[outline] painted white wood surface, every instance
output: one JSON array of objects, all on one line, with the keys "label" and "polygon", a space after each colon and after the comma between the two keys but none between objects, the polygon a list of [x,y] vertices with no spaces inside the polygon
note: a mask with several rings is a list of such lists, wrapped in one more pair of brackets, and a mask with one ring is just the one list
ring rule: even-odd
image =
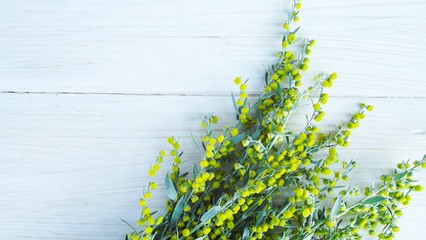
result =
[{"label": "painted white wood surface", "polygon": [[[232,107],[229,94],[234,88],[232,78],[238,75],[250,78],[249,89],[251,93],[257,92],[263,83],[261,79],[265,67],[273,62],[280,40],[280,28],[286,8],[285,0],[257,1],[197,1],[193,0],[165,1],[134,0],[60,1],[1,0],[0,6],[0,239],[122,239],[128,228],[119,218],[134,222],[138,214],[137,200],[146,181],[146,170],[158,151],[166,147],[165,138],[170,135],[179,136],[187,153],[187,167],[198,158],[190,136],[191,131],[197,136],[202,135],[199,123],[206,112],[214,112],[220,116],[222,125],[233,123]],[[350,113],[356,110],[356,102],[366,102],[375,105],[375,111],[367,117],[353,135],[350,147],[341,151],[344,158],[357,160],[360,164],[353,181],[361,186],[393,167],[400,160],[421,158],[426,152],[426,84],[425,77],[426,1],[366,0],[310,0],[304,2],[300,34],[318,40],[308,77],[318,71],[337,71],[340,77],[333,88],[324,129],[331,129],[336,124],[347,119]],[[401,231],[397,239],[423,239],[426,234],[426,192],[413,194],[413,201],[400,221]],[[426,172],[416,176],[426,186]],[[156,201],[152,205],[160,209],[164,202]],[[157,195],[164,198],[161,187]],[[291,123],[297,127],[297,116]]]}]

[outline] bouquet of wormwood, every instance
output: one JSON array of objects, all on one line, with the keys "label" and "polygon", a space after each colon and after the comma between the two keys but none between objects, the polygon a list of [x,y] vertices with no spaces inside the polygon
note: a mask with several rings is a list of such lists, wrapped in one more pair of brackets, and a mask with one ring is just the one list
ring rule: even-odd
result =
[{"label": "bouquet of wormwood", "polygon": [[[301,39],[295,35],[298,29],[291,30],[290,23],[299,21],[298,13],[302,3],[294,1],[288,20],[283,26],[285,32],[282,42],[282,49],[278,55],[278,60],[265,74],[266,85],[260,97],[251,106],[247,101],[246,84],[238,76],[235,80],[240,90],[239,99],[233,99],[238,121],[234,127],[225,127],[222,133],[215,133],[211,128],[218,118],[210,113],[202,123],[207,133],[202,139],[203,153],[201,164],[193,166],[193,176],[181,172],[180,167],[182,153],[177,139],[170,137],[167,142],[173,147],[169,154],[174,160],[171,174],[166,174],[165,185],[168,197],[166,214],[156,217],[146,205],[158,183],[151,181],[141,199],[142,213],[137,225],[125,238],[134,240],[159,239],[299,239],[359,239],[367,233],[380,239],[393,239],[399,228],[394,224],[402,213],[400,206],[409,204],[411,191],[422,191],[422,186],[413,184],[412,175],[416,168],[426,167],[426,157],[411,164],[407,162],[400,163],[392,174],[380,176],[380,182],[365,188],[362,195],[359,189],[351,186],[341,187],[339,181],[348,181],[348,174],[357,164],[353,161],[340,161],[336,147],[347,146],[351,130],[357,127],[359,120],[363,119],[366,111],[371,111],[373,106],[361,104],[359,112],[355,113],[350,121],[340,125],[336,131],[328,134],[321,134],[315,124],[323,118],[322,104],[326,104],[328,96],[322,89],[330,87],[338,75],[319,73],[314,79],[314,84],[301,91],[301,72],[307,70],[313,40]],[[313,114],[307,117],[307,124],[296,132],[288,128],[287,123],[304,99],[312,100]],[[162,150],[147,174],[155,176],[167,154]],[[298,56],[293,52],[299,48]],[[327,153],[321,158],[317,155]]]}]

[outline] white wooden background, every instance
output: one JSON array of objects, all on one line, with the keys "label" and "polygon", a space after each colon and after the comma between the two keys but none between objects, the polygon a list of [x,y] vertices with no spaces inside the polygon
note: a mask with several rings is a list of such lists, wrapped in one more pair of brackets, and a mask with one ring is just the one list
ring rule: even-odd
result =
[{"label": "white wooden background", "polygon": [[[250,93],[260,92],[265,66],[275,62],[274,54],[280,48],[281,27],[285,14],[287,0],[220,0],[210,1],[188,0],[0,0],[0,239],[122,239],[129,229],[119,218],[135,223],[139,210],[137,202],[147,178],[146,170],[158,151],[166,147],[165,138],[172,134],[180,137],[190,163],[198,159],[189,132],[201,136],[200,122],[204,114],[212,111],[221,116],[221,125],[233,122],[230,92],[235,89],[232,78],[239,76],[250,77],[249,88]],[[355,110],[358,102],[375,104],[375,109],[354,133],[350,147],[342,151],[342,157],[357,160],[360,164],[353,182],[363,186],[375,177],[387,172],[400,160],[421,158],[426,152],[426,14],[426,0],[306,0],[302,11],[301,34],[317,40],[308,77],[319,71],[337,71],[339,75],[327,106],[328,128],[344,120]],[[426,193],[413,193],[413,200],[400,221],[401,230],[397,239],[426,239]],[[163,207],[162,186],[157,194],[160,199],[152,204],[156,207]],[[426,186],[426,172],[418,172],[417,177]]]}]

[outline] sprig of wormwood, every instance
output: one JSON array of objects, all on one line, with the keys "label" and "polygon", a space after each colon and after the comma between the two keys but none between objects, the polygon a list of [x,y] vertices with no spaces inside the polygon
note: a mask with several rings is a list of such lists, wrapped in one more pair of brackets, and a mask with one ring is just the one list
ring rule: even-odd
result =
[{"label": "sprig of wormwood", "polygon": [[[301,3],[294,0],[287,22],[283,26],[285,33],[282,40],[282,50],[278,55],[278,61],[266,72],[264,92],[252,106],[247,102],[246,83],[238,77],[234,80],[240,89],[239,99],[233,98],[238,120],[236,127],[225,127],[222,134],[213,132],[212,126],[219,119],[210,113],[202,123],[207,132],[202,141],[204,152],[200,166],[194,165],[192,178],[179,169],[182,153],[177,139],[172,137],[167,140],[173,147],[169,153],[174,159],[171,174],[166,176],[165,184],[168,197],[166,214],[155,218],[146,201],[152,197],[151,191],[157,187],[157,183],[151,180],[140,202],[142,210],[138,225],[125,237],[133,240],[162,239],[324,239],[360,239],[363,231],[380,239],[393,239],[399,230],[396,221],[402,214],[401,208],[410,202],[410,191],[422,191],[422,186],[413,184],[412,175],[417,168],[426,166],[426,157],[411,164],[407,162],[400,163],[391,174],[380,176],[380,182],[364,189],[363,197],[355,197],[362,193],[358,188],[341,186],[339,182],[349,180],[348,173],[357,166],[354,161],[345,162],[340,160],[337,153],[337,146],[347,146],[351,130],[357,127],[359,120],[363,119],[366,111],[371,111],[373,106],[362,104],[349,122],[339,125],[337,131],[327,134],[321,134],[313,122],[320,122],[324,114],[322,108],[329,96],[322,90],[331,86],[337,75],[321,73],[314,78],[314,84],[301,91],[301,72],[307,70],[309,61],[308,57],[315,40],[300,39],[296,34],[298,29],[291,30],[290,23],[298,22]],[[306,127],[296,133],[288,129],[287,123],[302,101],[316,93],[320,94],[312,104],[314,112],[307,119]],[[151,177],[155,175],[167,154],[162,150],[148,172]],[[341,170],[332,170],[331,166],[341,162]],[[328,152],[324,158],[317,157],[320,150]],[[299,49],[299,56],[295,56],[294,49]],[[334,203],[326,204],[331,198]]]}]

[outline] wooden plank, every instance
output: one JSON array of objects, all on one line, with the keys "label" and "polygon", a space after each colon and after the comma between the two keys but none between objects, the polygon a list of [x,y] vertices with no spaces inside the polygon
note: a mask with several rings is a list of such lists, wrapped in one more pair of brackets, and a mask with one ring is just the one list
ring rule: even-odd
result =
[{"label": "wooden plank", "polygon": [[[66,139],[86,138],[91,139],[128,139],[165,138],[172,134],[188,138],[191,131],[198,136],[202,135],[200,123],[208,112],[213,112],[221,118],[221,124],[233,124],[235,117],[231,96],[218,97],[204,96],[133,96],[99,95],[60,95],[42,94],[38,95],[28,94],[0,94],[2,121],[1,128],[2,135],[12,141],[16,140],[18,136],[39,145],[37,138]],[[366,119],[360,123],[360,129],[356,129],[353,138],[353,147],[360,148],[399,148],[422,149],[426,147],[426,130],[423,107],[426,99],[363,98],[358,100],[351,98],[335,98],[331,97],[328,105],[324,108],[327,114],[323,123],[325,132],[332,130],[339,124],[350,119],[352,113],[358,111],[358,104],[359,100],[375,105],[376,111],[368,115]],[[306,107],[299,114],[290,119],[289,123],[295,127],[301,126],[306,122],[304,113],[310,113],[310,107]]]},{"label": "wooden plank", "polygon": [[[146,171],[159,150],[167,147],[164,139],[170,135],[179,136],[186,153],[184,166],[187,170],[200,158],[189,135],[202,136],[199,123],[206,111],[213,111],[221,117],[220,126],[234,122],[229,94],[234,88],[232,81],[235,74],[250,78],[249,92],[258,92],[262,86],[264,66],[273,63],[275,51],[279,48],[280,28],[286,7],[282,1],[231,1],[220,0],[208,2],[190,0],[168,1],[131,0],[55,1],[3,0],[0,9],[0,52],[0,104],[0,213],[0,239],[122,239],[128,228],[119,218],[135,223],[138,213],[137,201],[148,181]],[[352,1],[323,0],[304,2],[300,34],[318,40],[307,79],[318,71],[337,71],[340,77],[331,91],[333,97],[327,107],[327,118],[321,126],[326,130],[332,130],[334,125],[348,119],[360,100],[375,105],[375,109],[353,134],[350,147],[341,151],[341,158],[358,160],[360,166],[354,174],[353,183],[362,186],[381,174],[386,173],[400,160],[421,158],[426,150],[425,100],[424,59],[426,48],[421,43],[426,36],[425,23],[426,2],[422,0],[366,0]],[[413,203],[399,222],[402,232],[397,235],[399,239],[423,239],[425,234],[426,209],[424,192],[413,194]],[[159,175],[160,189],[155,195],[160,201],[151,202],[155,209],[163,209],[164,187]],[[304,119],[300,113],[289,124],[296,129]],[[41,93],[80,93],[76,94],[4,94],[9,91]],[[426,174],[418,173],[420,184],[426,185]],[[164,176],[170,163],[166,162],[160,175]]]},{"label": "wooden plank", "polygon": [[[3,34],[0,43],[0,72],[2,76],[0,91],[135,93],[151,94],[156,93],[184,93],[217,95],[227,93],[231,87],[234,76],[239,75],[252,79],[252,91],[256,91],[261,87],[264,67],[274,62],[274,54],[279,49],[280,27],[285,15],[286,4],[277,0],[265,2],[253,1],[230,1],[220,0],[208,3],[191,0],[173,1],[57,1],[23,1],[19,4],[15,1],[2,1],[0,12],[0,30]],[[321,71],[338,71],[342,80],[333,91],[336,96],[402,96],[425,97],[426,83],[423,79],[422,57],[426,52],[425,46],[419,43],[426,37],[424,11],[426,3],[420,0],[402,1],[391,0],[349,1],[326,0],[321,2],[307,1],[302,16],[300,35],[317,39],[319,44],[312,57],[312,74]]]},{"label": "wooden plank", "polygon": [[[0,235],[4,239],[23,239],[27,237],[34,239],[54,239],[60,236],[65,239],[120,239],[129,228],[119,220],[123,218],[133,224],[136,220],[139,209],[137,203],[143,189],[147,184],[147,176],[145,172],[148,166],[145,160],[152,161],[154,156],[143,155],[122,158],[112,162],[111,158],[95,159],[89,160],[96,162],[96,167],[87,167],[88,161],[78,161],[81,169],[73,171],[66,167],[46,172],[47,167],[52,169],[52,164],[39,162],[37,165],[30,161],[26,162],[28,167],[32,167],[32,174],[18,174],[13,177],[8,177],[6,182],[1,183],[10,187],[2,191],[1,205],[3,216],[0,227],[1,231]],[[386,163],[388,159],[401,158],[419,151],[366,150],[349,149],[344,153],[356,158],[363,155],[374,156],[374,159],[365,159],[360,162],[361,167],[354,172],[353,183],[359,186],[366,186],[374,177],[386,172],[389,168]],[[399,224],[402,230],[398,237],[402,239],[419,239],[423,232],[421,225],[426,219],[424,213],[426,209],[422,200],[426,197],[425,192],[413,194],[412,205],[404,210],[405,214]],[[160,184],[159,190],[154,195],[158,201],[150,202],[154,209],[165,209],[161,199],[166,199],[162,179],[156,178]],[[422,184],[426,182],[425,175],[420,173],[415,179],[420,179]],[[161,171],[163,177],[166,171]],[[31,196],[23,199],[22,196]],[[375,168],[379,162],[379,168]],[[78,164],[74,160],[74,165]],[[187,169],[189,164],[185,164]]]},{"label": "wooden plank", "polygon": [[[220,124],[232,124],[232,107],[229,97],[185,96],[58,95],[45,94],[1,94],[0,99],[0,147],[0,158],[2,165],[0,172],[0,213],[0,239],[56,239],[60,236],[64,239],[121,239],[128,229],[120,217],[134,224],[138,214],[137,201],[148,181],[146,172],[158,151],[168,147],[164,139],[171,134],[180,137],[185,154],[183,167],[188,170],[199,158],[189,134],[192,130],[197,137],[201,135],[199,123],[205,111],[213,111],[220,116]],[[364,186],[375,177],[388,172],[399,160],[418,159],[425,153],[426,140],[423,108],[425,99],[394,99],[366,98],[365,100],[375,105],[375,109],[353,134],[352,145],[341,152],[341,157],[348,160],[352,158],[358,161],[360,166],[354,174],[353,183]],[[422,200],[426,197],[424,192],[413,196],[413,203],[400,223],[402,231],[398,236],[402,239],[417,239],[425,233],[421,223],[426,221],[425,206]],[[356,107],[355,100],[351,98],[330,98],[329,116],[334,119],[324,123],[328,129],[337,122],[345,120]],[[154,208],[163,209],[162,201],[165,197],[162,179],[171,163],[166,162],[157,178],[161,189],[154,195],[160,200],[152,202]],[[416,176],[422,184],[426,184],[426,175],[421,173]],[[300,125],[293,121],[304,118],[300,115],[292,121],[294,126]]]}]

